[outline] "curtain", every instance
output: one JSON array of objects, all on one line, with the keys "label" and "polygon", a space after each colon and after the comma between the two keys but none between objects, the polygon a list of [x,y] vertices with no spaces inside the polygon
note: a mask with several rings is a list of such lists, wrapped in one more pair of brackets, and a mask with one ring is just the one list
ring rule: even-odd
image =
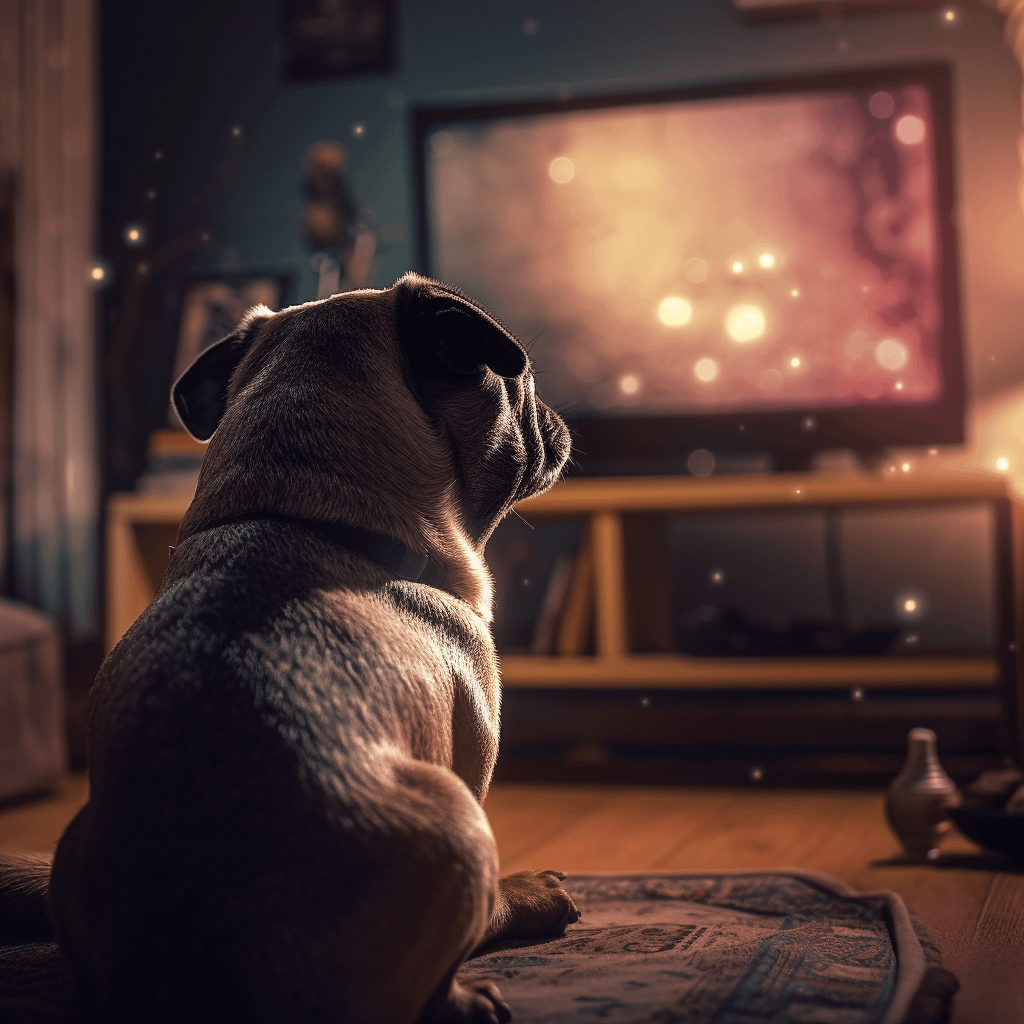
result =
[{"label": "curtain", "polygon": [[99,492],[93,266],[95,191],[95,0],[0,0],[0,175],[14,184],[15,333],[14,337],[11,524],[4,532],[12,541],[2,558],[9,560],[15,597],[49,612],[71,637],[86,638],[98,634],[98,564]]}]

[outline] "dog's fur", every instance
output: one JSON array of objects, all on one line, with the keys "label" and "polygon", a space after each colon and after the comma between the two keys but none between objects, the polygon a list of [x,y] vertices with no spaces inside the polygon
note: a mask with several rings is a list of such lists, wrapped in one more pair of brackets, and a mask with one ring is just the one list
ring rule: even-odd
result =
[{"label": "dog's fur", "polygon": [[[174,388],[175,404],[191,432],[210,443],[197,488],[157,597],[104,662],[91,697],[89,802],[64,833],[53,861],[49,899],[54,932],[96,1020],[315,1022],[499,1021],[510,1015],[493,984],[459,985],[454,972],[475,948],[498,938],[561,933],[579,915],[555,872],[526,872],[498,879],[496,845],[481,807],[497,755],[500,682],[490,633],[491,587],[481,554],[487,538],[514,502],[550,487],[569,456],[568,430],[536,396],[528,356],[502,325],[454,289],[408,274],[389,290],[352,292],[274,314],[258,307],[231,336],[201,355]],[[432,558],[425,582],[408,582],[327,536],[321,526],[335,522],[383,533]],[[40,882],[44,868],[7,859],[7,884]],[[39,925],[38,905],[21,916]]]}]

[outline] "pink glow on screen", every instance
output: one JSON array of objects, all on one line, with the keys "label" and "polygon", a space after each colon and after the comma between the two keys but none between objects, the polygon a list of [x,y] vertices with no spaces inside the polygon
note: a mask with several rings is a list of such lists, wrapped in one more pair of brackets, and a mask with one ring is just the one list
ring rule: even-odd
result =
[{"label": "pink glow on screen", "polygon": [[926,89],[911,85],[888,93],[786,95],[558,113],[447,127],[429,138],[428,167],[436,276],[459,285],[494,311],[532,348],[543,397],[571,414],[622,415],[932,402],[942,396],[938,344],[941,321],[931,107]]}]

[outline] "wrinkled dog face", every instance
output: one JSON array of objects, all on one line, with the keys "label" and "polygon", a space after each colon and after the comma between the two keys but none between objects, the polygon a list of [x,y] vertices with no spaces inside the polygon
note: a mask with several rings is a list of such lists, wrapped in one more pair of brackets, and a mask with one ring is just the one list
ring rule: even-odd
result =
[{"label": "wrinkled dog face", "polygon": [[450,440],[461,492],[465,526],[477,544],[485,540],[505,512],[516,501],[547,489],[562,471],[570,452],[569,432],[559,417],[537,397],[530,359],[514,336],[486,311],[452,287],[407,274],[395,287],[399,337],[416,380],[420,405]]},{"label": "wrinkled dog face", "polygon": [[[514,502],[545,489],[557,479],[570,453],[569,432],[558,416],[536,396],[529,357],[511,333],[481,307],[452,287],[408,273],[389,290],[346,293],[274,314],[259,308],[242,321],[235,333],[202,354],[175,385],[172,398],[185,426],[201,441],[213,437],[203,469],[191,524],[219,515],[272,510],[319,520],[346,518],[368,528],[389,529],[409,543],[404,524],[421,520],[420,535],[443,533],[443,505],[455,504],[465,538],[479,552],[496,524]],[[373,493],[384,520],[367,521],[361,494]]]}]

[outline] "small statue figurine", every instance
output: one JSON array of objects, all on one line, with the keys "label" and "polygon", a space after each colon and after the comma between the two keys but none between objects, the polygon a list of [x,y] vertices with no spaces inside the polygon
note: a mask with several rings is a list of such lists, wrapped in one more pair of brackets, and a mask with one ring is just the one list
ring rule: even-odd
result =
[{"label": "small statue figurine", "polygon": [[958,803],[958,793],[956,785],[943,769],[937,757],[935,731],[925,728],[913,728],[908,735],[908,751],[906,763],[887,789],[885,804],[886,815],[890,827],[910,856],[932,860],[939,855],[939,845],[952,827],[945,810]]}]

